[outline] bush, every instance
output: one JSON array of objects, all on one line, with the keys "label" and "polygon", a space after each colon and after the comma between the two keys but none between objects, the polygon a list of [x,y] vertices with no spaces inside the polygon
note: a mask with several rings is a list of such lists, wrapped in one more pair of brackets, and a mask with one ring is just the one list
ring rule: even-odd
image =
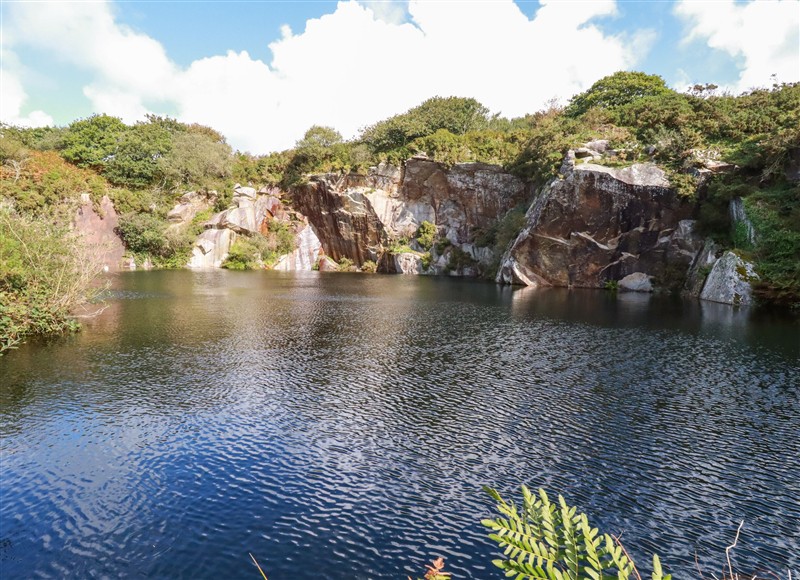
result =
[{"label": "bush", "polygon": [[78,325],[71,316],[76,308],[97,296],[99,290],[94,284],[94,279],[102,271],[102,265],[94,253],[97,249],[86,245],[80,238],[70,231],[68,221],[57,215],[31,217],[13,212],[7,208],[0,208],[0,353],[13,348],[28,336],[38,334],[49,334],[78,329]]},{"label": "bush", "polygon": [[423,221],[418,228],[415,234],[415,238],[417,242],[424,250],[428,251],[432,248],[438,233],[437,227],[432,223],[428,221]]},{"label": "bush", "polygon": [[50,212],[54,207],[65,204],[77,203],[82,193],[88,193],[92,201],[97,205],[107,190],[107,184],[105,180],[92,171],[78,168],[65,162],[57,153],[32,151],[22,164],[18,171],[7,164],[0,168],[3,194],[14,200],[16,208],[23,212],[40,213]]},{"label": "bush", "polygon": [[283,222],[273,219],[268,225],[268,232],[264,235],[258,234],[248,237],[239,237],[234,244],[222,266],[229,269],[244,270],[261,269],[265,267],[271,267],[280,257],[293,251],[295,247],[295,238],[289,226]]}]

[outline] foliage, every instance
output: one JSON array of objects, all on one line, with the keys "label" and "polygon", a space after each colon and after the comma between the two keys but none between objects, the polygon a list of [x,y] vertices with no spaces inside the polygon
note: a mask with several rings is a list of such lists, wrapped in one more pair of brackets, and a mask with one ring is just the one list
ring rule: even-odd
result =
[{"label": "foliage", "polygon": [[349,272],[355,270],[354,262],[350,259],[346,257],[342,257],[338,263],[338,271],[343,272]]},{"label": "foliage", "polygon": [[75,309],[96,296],[99,289],[92,284],[103,267],[94,254],[97,249],[87,245],[71,231],[63,216],[52,214],[35,217],[14,212],[7,208],[0,208],[0,353],[14,347],[30,335],[55,333],[78,329],[77,325],[71,315]]},{"label": "foliage", "polygon": [[433,97],[404,113],[379,122],[367,128],[362,132],[361,139],[373,152],[386,152],[403,148],[416,139],[433,134],[440,130],[444,130],[454,135],[463,135],[469,132],[487,128],[489,123],[488,109],[473,98],[446,97]]},{"label": "foliage", "polygon": [[119,134],[113,155],[106,160],[102,171],[104,176],[113,184],[129,188],[142,188],[153,184],[159,180],[159,160],[171,150],[173,146],[171,133],[162,123],[138,123],[131,127],[127,127]]},{"label": "foliage", "polygon": [[788,305],[800,309],[800,186],[789,187],[785,185],[757,192],[745,199],[745,209],[754,226],[756,237],[756,248],[757,268],[762,281],[755,286],[755,293],[763,301]]},{"label": "foliage", "polygon": [[235,270],[246,270],[261,269],[265,267],[270,267],[282,256],[294,250],[295,239],[288,225],[278,220],[272,220],[268,225],[268,230],[265,235],[257,234],[250,236],[240,236],[234,243],[222,267]]},{"label": "foliage", "polygon": [[360,270],[366,273],[375,273],[377,270],[377,265],[374,261],[370,260],[366,260],[366,261],[362,263]]},{"label": "foliage", "polygon": [[33,128],[16,126],[5,123],[0,123],[0,135],[21,143],[25,148],[41,151],[62,149],[63,144],[63,137],[68,129],[61,127],[39,127]]},{"label": "foliage", "polygon": [[613,111],[644,97],[664,95],[672,92],[661,77],[657,75],[650,75],[640,72],[621,71],[596,81],[589,90],[573,97],[565,111],[565,115],[572,117],[577,117],[594,107],[606,108]]},{"label": "foliage", "polygon": [[473,266],[476,262],[472,256],[457,246],[452,246],[449,251],[448,262],[446,267],[448,271],[461,271],[465,268]]},{"label": "foliage", "polygon": [[173,138],[171,149],[157,160],[157,167],[165,182],[171,189],[206,188],[230,175],[232,163],[230,146],[225,143],[211,138],[203,132],[193,131],[176,134]]},{"label": "foliage", "polygon": [[429,251],[432,247],[438,234],[438,229],[434,224],[428,221],[423,221],[418,228],[415,234],[415,238],[417,242],[424,250]]},{"label": "foliage", "polygon": [[581,122],[564,116],[557,110],[551,110],[529,117],[530,124],[523,149],[516,159],[509,163],[508,169],[525,180],[530,180],[539,185],[543,184],[557,176],[567,150],[576,144],[586,140],[588,133],[585,126]]},{"label": "foliage", "polygon": [[107,190],[107,183],[94,172],[76,167],[66,162],[55,152],[45,152],[31,151],[23,166],[17,170],[6,165],[0,168],[0,178],[3,195],[13,200],[16,208],[22,211],[36,213],[48,212],[57,206],[78,201],[81,193],[88,193],[93,202],[98,203]]},{"label": "foliage", "polygon": [[223,268],[234,270],[251,270],[263,268],[263,263],[259,246],[252,238],[244,237],[240,237],[235,241],[222,265]]},{"label": "foliage", "polygon": [[[492,533],[488,536],[504,550],[504,557],[493,562],[496,566],[505,571],[507,576],[516,576],[517,580],[536,579],[563,580],[596,580],[615,579],[624,580],[633,576],[640,577],[634,563],[616,538],[608,534],[602,534],[589,524],[587,516],[567,504],[563,497],[559,495],[557,504],[552,503],[543,489],[539,490],[538,497],[532,494],[526,486],[522,486],[523,504],[519,510],[513,503],[507,503],[494,489],[484,488],[498,503],[499,517],[481,521]],[[664,575],[657,554],[653,563],[653,580],[670,580],[672,575]]]},{"label": "foliage", "polygon": [[89,118],[78,120],[70,124],[62,142],[62,155],[68,161],[80,167],[89,167],[102,170],[108,162],[117,151],[119,139],[126,129],[125,125],[119,118],[106,115],[94,115]]}]

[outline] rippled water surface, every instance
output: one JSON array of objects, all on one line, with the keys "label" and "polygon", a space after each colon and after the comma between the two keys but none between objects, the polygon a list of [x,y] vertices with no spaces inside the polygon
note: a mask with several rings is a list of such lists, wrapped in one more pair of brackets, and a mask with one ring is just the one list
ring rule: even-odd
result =
[{"label": "rippled water surface", "polygon": [[563,494],[606,530],[622,534],[629,551],[649,569],[649,554],[656,549],[678,579],[696,577],[694,553],[706,571],[718,573],[739,521],[746,520],[736,557],[742,570],[800,571],[800,332],[795,324],[714,305],[590,291],[516,290],[460,280],[335,274],[197,273],[178,271],[122,274],[112,280],[115,291],[106,310],[77,335],[25,346],[0,361],[0,575],[4,579],[35,577],[258,578],[247,552],[253,552],[271,578],[402,578],[423,575],[425,561],[442,554],[455,578],[502,578],[490,563],[495,551],[478,522],[492,513],[493,503],[480,489],[486,483],[511,496],[521,482]]}]

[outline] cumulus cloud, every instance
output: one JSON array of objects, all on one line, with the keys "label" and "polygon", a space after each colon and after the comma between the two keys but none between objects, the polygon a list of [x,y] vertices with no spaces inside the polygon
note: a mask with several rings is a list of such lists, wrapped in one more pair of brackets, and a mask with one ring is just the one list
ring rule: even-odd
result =
[{"label": "cumulus cloud", "polygon": [[52,117],[40,110],[36,110],[24,115],[22,113],[24,105],[28,98],[20,78],[20,72],[22,68],[15,54],[4,47],[0,47],[0,98],[0,121],[6,122],[21,126],[36,127],[51,125],[53,121]]},{"label": "cumulus cloud", "polygon": [[800,4],[795,0],[752,1],[743,4],[728,0],[713,2],[700,2],[688,0],[682,0],[675,6],[675,14],[686,21],[688,32],[683,42],[705,41],[709,47],[726,52],[736,60],[740,72],[736,90],[740,91],[772,85],[771,75],[775,74],[780,82],[791,82],[800,80]]},{"label": "cumulus cloud", "polygon": [[269,44],[274,59],[267,64],[242,51],[202,58],[181,69],[171,61],[160,43],[115,21],[110,3],[16,3],[8,5],[10,41],[49,51],[65,61],[92,72],[94,79],[83,91],[96,111],[122,116],[127,122],[142,117],[146,111],[175,110],[182,121],[206,123],[226,134],[234,146],[257,153],[289,147],[313,124],[331,125],[347,136],[354,136],[361,127],[411,107],[434,95],[474,96],[494,111],[513,116],[535,111],[554,96],[570,97],[606,74],[633,67],[653,40],[647,33],[625,37],[604,34],[593,20],[617,14],[615,1],[560,2],[544,0],[533,18],[527,17],[512,0],[485,2],[361,2],[341,1],[333,13],[308,21],[301,33],[283,27],[280,38]]}]

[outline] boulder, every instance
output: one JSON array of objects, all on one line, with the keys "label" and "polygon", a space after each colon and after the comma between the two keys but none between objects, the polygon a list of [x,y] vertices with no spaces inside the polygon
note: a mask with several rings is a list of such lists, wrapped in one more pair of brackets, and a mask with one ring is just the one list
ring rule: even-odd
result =
[{"label": "boulder", "polygon": [[319,271],[334,271],[334,272],[339,270],[339,264],[329,257],[328,256],[324,256],[319,259],[318,266]]},{"label": "boulder", "polygon": [[255,215],[255,209],[252,205],[247,207],[240,207],[229,209],[224,211],[218,222],[223,228],[231,229],[237,233],[247,234],[248,233],[255,233],[259,231]]},{"label": "boulder", "polygon": [[749,263],[733,252],[727,251],[716,261],[707,278],[700,297],[703,300],[734,305],[752,305],[752,290],[751,283],[760,280],[756,273],[753,264]]},{"label": "boulder", "polygon": [[705,284],[708,275],[717,259],[716,255],[720,249],[713,240],[709,239],[705,241],[703,247],[696,257],[690,268],[684,287],[684,291],[689,297],[699,298]]},{"label": "boulder", "polygon": [[628,275],[618,281],[618,288],[620,291],[641,292],[652,292],[653,288],[651,280],[651,276],[641,272],[635,272]]},{"label": "boulder", "polygon": [[414,252],[406,252],[394,254],[387,252],[382,256],[378,266],[378,272],[392,274],[399,274],[420,275],[426,272],[422,262],[422,254]]}]

